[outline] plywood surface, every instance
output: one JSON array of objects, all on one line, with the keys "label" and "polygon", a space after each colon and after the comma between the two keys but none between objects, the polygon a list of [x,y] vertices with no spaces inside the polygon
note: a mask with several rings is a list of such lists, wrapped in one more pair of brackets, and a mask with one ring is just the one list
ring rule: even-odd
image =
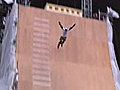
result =
[{"label": "plywood surface", "polygon": [[[18,90],[115,90],[113,78],[110,63],[108,51],[107,39],[106,24],[102,22],[90,19],[88,19],[72,16],[61,14],[54,13],[46,11],[39,9],[21,6],[19,8],[19,26],[17,44],[17,55],[19,66],[19,83]],[[76,23],[76,24],[75,28],[68,33],[68,36],[63,48],[57,49],[57,44],[61,35],[62,31],[58,25],[58,21],[62,21],[61,22],[64,26],[69,27],[73,24]]]}]

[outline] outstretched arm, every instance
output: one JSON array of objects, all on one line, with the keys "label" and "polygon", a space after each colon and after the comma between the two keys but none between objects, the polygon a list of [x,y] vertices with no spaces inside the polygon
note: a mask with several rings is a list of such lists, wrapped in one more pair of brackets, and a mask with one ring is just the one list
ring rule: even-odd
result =
[{"label": "outstretched arm", "polygon": [[68,29],[70,30],[77,24],[75,24]]},{"label": "outstretched arm", "polygon": [[60,22],[59,20],[59,24],[61,28],[62,30],[63,28],[63,27]]}]

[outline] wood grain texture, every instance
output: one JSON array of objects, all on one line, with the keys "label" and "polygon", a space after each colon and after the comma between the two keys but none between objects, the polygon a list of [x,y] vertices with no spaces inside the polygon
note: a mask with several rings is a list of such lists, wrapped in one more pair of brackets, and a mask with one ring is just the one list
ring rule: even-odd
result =
[{"label": "wood grain texture", "polygon": [[[78,17],[61,14],[54,13],[39,9],[21,6],[19,6],[19,25],[18,29],[17,46],[17,56],[19,68],[19,79],[18,90],[115,90],[114,82],[110,64],[110,60],[109,56],[107,40],[106,24],[103,22],[91,19],[82,18]],[[64,26],[69,27],[73,24],[76,23],[75,29],[74,27],[68,34],[68,36],[63,48],[57,49],[57,44],[61,35],[62,31],[58,25],[58,21],[62,21],[61,22]]]}]

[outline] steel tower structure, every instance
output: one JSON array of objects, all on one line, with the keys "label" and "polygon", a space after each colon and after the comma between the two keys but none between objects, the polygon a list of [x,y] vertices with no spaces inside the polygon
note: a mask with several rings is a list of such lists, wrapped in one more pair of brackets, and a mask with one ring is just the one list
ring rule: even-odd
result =
[{"label": "steel tower structure", "polygon": [[92,0],[81,0],[81,6],[83,13],[83,17],[91,18],[92,16]]}]

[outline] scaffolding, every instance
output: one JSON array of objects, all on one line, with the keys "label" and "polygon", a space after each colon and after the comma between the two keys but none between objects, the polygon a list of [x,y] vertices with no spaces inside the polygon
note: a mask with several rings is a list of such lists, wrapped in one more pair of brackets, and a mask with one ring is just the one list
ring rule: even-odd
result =
[{"label": "scaffolding", "polygon": [[91,18],[92,16],[92,0],[81,0],[81,7],[82,5],[81,9],[82,7],[83,17]]}]

